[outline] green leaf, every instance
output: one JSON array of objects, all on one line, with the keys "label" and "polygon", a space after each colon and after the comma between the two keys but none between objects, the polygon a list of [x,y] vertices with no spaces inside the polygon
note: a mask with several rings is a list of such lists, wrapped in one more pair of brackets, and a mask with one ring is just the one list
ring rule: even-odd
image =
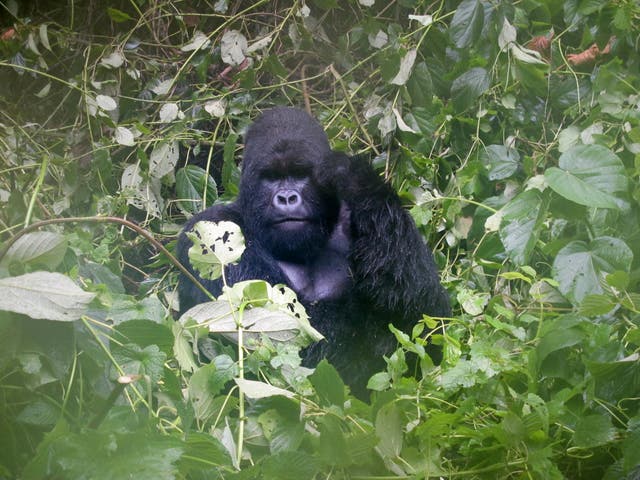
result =
[{"label": "green leaf", "polygon": [[[190,213],[196,213],[203,210],[207,207],[212,205],[218,198],[216,181],[203,169],[194,165],[188,165],[176,172],[176,192],[179,199],[179,206]],[[203,192],[204,194],[205,202],[203,202]]]},{"label": "green leaf", "polygon": [[114,338],[121,343],[133,343],[143,348],[152,345],[157,345],[161,351],[168,355],[172,352],[174,340],[172,332],[167,326],[159,324],[150,320],[130,320],[119,324],[113,329],[118,335]]},{"label": "green leaf", "polygon": [[245,395],[250,398],[255,399],[259,399],[274,396],[284,396],[288,398],[294,398],[295,394],[289,391],[263,382],[238,378],[236,378],[235,381]]},{"label": "green leaf", "polygon": [[324,406],[336,405],[342,407],[345,399],[344,394],[344,390],[345,386],[336,369],[325,360],[322,360],[315,369],[314,373],[308,376],[320,400],[320,404]]},{"label": "green leaf", "polygon": [[52,269],[56,268],[62,260],[67,249],[68,242],[65,236],[58,233],[43,231],[27,233],[17,240],[8,250],[1,263],[4,266],[12,264],[10,263],[26,264],[34,266],[42,266]]},{"label": "green leaf", "polygon": [[125,374],[130,375],[145,375],[149,377],[152,384],[156,383],[162,378],[164,362],[167,360],[167,355],[161,351],[157,345],[152,345],[142,348],[135,344],[127,344],[123,345],[113,344],[111,348],[115,360]]},{"label": "green leaf", "polygon": [[542,337],[536,349],[537,352],[536,359],[539,365],[542,365],[543,361],[552,353],[567,347],[580,343],[586,335],[584,331],[578,325],[585,320],[581,317],[573,315],[563,315],[547,326],[548,329]]},{"label": "green leaf", "polygon": [[518,265],[526,265],[529,261],[532,252],[538,240],[547,211],[547,202],[542,192],[534,189],[521,193],[509,202],[503,209],[499,234],[506,251],[513,262]]},{"label": "green leaf", "polygon": [[558,282],[560,292],[564,295],[575,305],[579,305],[587,295],[605,293],[600,282],[604,280],[606,274],[621,270],[629,273],[634,254],[624,241],[611,237],[598,237],[589,244],[582,241],[573,241],[559,251],[553,265],[553,278]]},{"label": "green leaf", "polygon": [[472,106],[478,97],[482,95],[491,85],[490,77],[487,71],[483,68],[479,67],[475,67],[456,78],[453,82],[451,88],[451,94],[453,103],[456,111],[461,112]]},{"label": "green leaf", "polygon": [[107,8],[107,13],[111,19],[112,20],[117,23],[118,23],[133,19],[128,14],[117,9],[108,7],[110,8]]},{"label": "green leaf", "polygon": [[491,181],[502,180],[510,177],[516,173],[519,167],[520,154],[513,148],[508,148],[503,145],[489,145],[480,151],[480,160],[488,171],[488,176]]},{"label": "green leaf", "polygon": [[381,408],[377,414],[375,424],[376,434],[380,440],[378,446],[380,453],[384,456],[392,459],[398,456],[402,450],[403,440],[403,426],[399,408],[396,403],[388,403]]},{"label": "green leaf", "polygon": [[554,191],[564,197],[578,204],[590,207],[621,209],[628,205],[625,196],[628,186],[628,181],[623,163],[611,150],[599,145],[578,145],[570,149],[561,155],[559,162],[559,168],[551,167],[545,171],[545,180]]},{"label": "green leaf", "polygon": [[47,457],[46,461],[34,462],[26,468],[27,472],[23,478],[30,480],[45,478],[58,478],[104,480],[131,478],[139,480],[174,480],[179,477],[176,465],[183,452],[182,444],[177,438],[150,432],[118,433],[111,431],[105,432],[90,430],[79,434],[67,433],[54,439],[51,445],[38,454]]},{"label": "green leaf", "polygon": [[478,0],[463,0],[455,11],[449,30],[450,36],[455,45],[459,48],[465,48],[471,46],[477,42],[483,29],[484,21],[484,9],[482,3]]},{"label": "green leaf", "polygon": [[348,465],[350,462],[348,446],[343,428],[339,419],[332,415],[326,415],[322,418],[322,422],[319,427],[320,435],[320,441],[318,450],[320,457],[324,463],[334,466],[341,466]]},{"label": "green leaf", "polygon": [[293,480],[314,479],[319,467],[316,459],[307,453],[300,451],[297,452],[287,451],[264,457],[262,464],[262,475],[259,477],[268,480]]},{"label": "green leaf", "polygon": [[[304,437],[305,427],[305,423],[296,418],[292,420],[284,418],[278,415],[276,419],[277,422],[271,434],[269,446],[271,454],[286,451],[297,451]],[[270,410],[265,414],[273,413],[275,410]]]},{"label": "green leaf", "polygon": [[425,62],[419,62],[415,67],[413,72],[406,86],[411,99],[412,107],[426,107],[432,103],[433,91],[433,85],[431,75]]},{"label": "green leaf", "polygon": [[573,442],[577,447],[588,448],[596,447],[611,442],[615,440],[617,431],[613,425],[609,416],[601,415],[591,415],[580,418],[576,426],[573,436]]},{"label": "green leaf", "polygon": [[386,372],[378,372],[371,377],[368,381],[367,385],[367,389],[378,391],[382,391],[390,387],[391,376]]},{"label": "green leaf", "polygon": [[52,404],[43,400],[37,400],[28,404],[18,415],[16,419],[20,422],[25,424],[42,427],[53,427],[60,416],[61,412]]},{"label": "green leaf", "polygon": [[640,364],[637,353],[626,358],[613,362],[596,362],[585,360],[585,364],[596,381],[595,395],[599,398],[612,402],[620,400],[618,399],[635,397],[640,389]]},{"label": "green leaf", "polygon": [[80,264],[79,271],[80,276],[84,278],[89,279],[95,284],[105,286],[109,292],[120,295],[124,295],[125,291],[121,278],[110,270],[107,266],[98,263],[87,261]]},{"label": "green leaf", "polygon": [[232,463],[227,450],[218,439],[209,434],[199,432],[191,431],[188,435],[185,441],[185,451],[179,463],[181,472],[184,469],[204,472],[209,471],[213,465],[227,466],[231,467]]},{"label": "green leaf", "polygon": [[0,310],[4,310],[23,314],[36,319],[43,319],[61,321],[71,321],[79,319],[96,294],[85,292],[69,278],[59,273],[45,272],[34,272],[19,276],[0,279]]},{"label": "green leaf", "polygon": [[226,383],[232,379],[235,372],[227,370],[220,371],[214,363],[203,366],[196,370],[190,379],[188,386],[188,398],[194,411],[195,418],[201,421],[205,421],[216,413],[216,406],[214,402],[215,397],[224,387]]},{"label": "green leaf", "polygon": [[623,460],[624,467],[626,471],[630,471],[635,468],[637,472],[638,465],[640,465],[640,430],[636,430],[624,440],[622,446],[624,455]]},{"label": "green leaf", "polygon": [[580,306],[579,313],[585,316],[595,316],[604,315],[610,312],[616,305],[616,303],[613,299],[606,295],[594,294],[590,294],[585,296]]}]

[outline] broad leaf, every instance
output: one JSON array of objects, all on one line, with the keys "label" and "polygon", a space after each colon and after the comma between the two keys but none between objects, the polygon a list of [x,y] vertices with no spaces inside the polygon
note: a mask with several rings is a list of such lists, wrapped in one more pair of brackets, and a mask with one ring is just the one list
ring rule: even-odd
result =
[{"label": "broad leaf", "polygon": [[245,55],[248,47],[248,43],[246,38],[243,34],[236,30],[226,30],[221,39],[220,47],[222,60],[226,63],[233,66],[238,66],[244,61],[246,57]]},{"label": "broad leaf", "polygon": [[389,82],[395,85],[404,85],[410,77],[417,54],[417,49],[410,49],[403,57],[400,63],[399,71],[394,78]]},{"label": "broad leaf", "polygon": [[[176,172],[176,190],[178,198],[181,199],[179,202],[181,208],[191,213],[196,213],[213,204],[217,198],[217,186],[215,180],[203,169],[194,165],[188,165]],[[204,194],[205,202],[201,202]]]},{"label": "broad leaf", "polygon": [[480,155],[480,159],[482,163],[487,170],[489,179],[493,181],[507,179],[516,173],[519,167],[520,161],[520,155],[515,149],[507,147],[503,145],[490,145],[481,150]]},{"label": "broad leaf", "polygon": [[243,393],[248,397],[253,399],[257,399],[275,396],[284,396],[290,398],[294,398],[295,394],[289,391],[263,382],[238,378],[234,380]]},{"label": "broad leaf", "polygon": [[59,273],[45,272],[34,272],[19,276],[0,279],[0,310],[9,311],[26,315],[32,318],[62,321],[71,321],[79,319],[95,296],[95,294],[84,291],[69,278]]},{"label": "broad leaf", "polygon": [[315,476],[319,468],[316,458],[303,451],[283,451],[270,456],[266,456],[261,464],[262,468],[260,477],[266,480],[295,480],[316,478]]},{"label": "broad leaf", "polygon": [[149,173],[152,177],[161,178],[173,172],[179,158],[179,150],[177,141],[171,142],[164,142],[156,144],[149,157]]},{"label": "broad leaf", "polygon": [[320,404],[326,406],[335,405],[342,408],[344,401],[344,391],[345,387],[343,382],[338,373],[332,365],[328,363],[326,359],[323,359],[316,368],[313,374],[310,375],[309,378],[320,400]]},{"label": "broad leaf", "polygon": [[563,153],[559,160],[559,168],[553,167],[546,170],[545,178],[550,187],[557,193],[576,203],[590,207],[620,209],[626,206],[625,194],[628,188],[628,181],[623,163],[611,150],[599,145],[578,145]]},{"label": "broad leaf", "polygon": [[399,409],[396,403],[388,403],[379,410],[376,417],[375,426],[376,434],[380,440],[378,447],[381,454],[385,457],[390,458],[394,458],[398,456],[402,450],[403,440],[403,423]]},{"label": "broad leaf", "polygon": [[488,72],[483,68],[475,67],[456,78],[453,82],[451,88],[451,94],[454,106],[458,112],[464,111],[475,103],[476,99],[486,91],[490,86],[490,78]]},{"label": "broad leaf", "polygon": [[127,199],[127,203],[147,212],[154,217],[160,217],[164,206],[164,202],[160,190],[160,182],[159,178],[151,176],[147,181],[143,176],[139,164],[126,166],[122,174],[121,181],[122,193]]},{"label": "broad leaf", "polygon": [[576,426],[573,437],[573,442],[576,446],[584,448],[591,448],[611,442],[617,437],[617,431],[611,422],[611,418],[607,415],[591,415],[580,418]]},{"label": "broad leaf", "polygon": [[50,268],[54,268],[59,265],[62,260],[67,249],[68,243],[66,237],[58,233],[43,231],[29,233],[21,237],[10,247],[2,261],[2,265],[7,265],[13,263],[36,265],[42,265]]},{"label": "broad leaf", "polygon": [[553,277],[559,284],[559,290],[575,305],[579,305],[587,295],[604,293],[601,283],[605,279],[605,275],[619,270],[629,272],[633,258],[633,253],[624,241],[611,237],[598,237],[589,244],[582,241],[573,241],[559,251],[553,265]]},{"label": "broad leaf", "polygon": [[29,479],[44,478],[59,478],[104,480],[130,478],[141,480],[173,480],[178,477],[177,463],[183,452],[183,444],[178,438],[150,431],[122,432],[89,430],[78,434],[67,433],[54,439],[50,445],[40,453],[43,457],[27,466],[25,475],[21,478]]},{"label": "broad leaf", "polygon": [[484,23],[484,9],[482,3],[478,0],[464,0],[457,8],[453,17],[449,30],[450,36],[452,40],[458,48],[466,48],[476,43],[480,36]]},{"label": "broad leaf", "polygon": [[499,234],[506,251],[512,261],[518,265],[524,265],[528,263],[532,252],[538,239],[547,210],[547,203],[542,192],[534,189],[521,193],[509,202],[503,209]]}]

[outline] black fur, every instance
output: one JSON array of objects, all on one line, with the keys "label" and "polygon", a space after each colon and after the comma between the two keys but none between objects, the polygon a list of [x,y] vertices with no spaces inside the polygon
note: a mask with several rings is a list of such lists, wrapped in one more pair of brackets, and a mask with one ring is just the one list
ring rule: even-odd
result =
[{"label": "black fur", "polygon": [[[304,111],[281,107],[267,111],[250,128],[246,135],[239,198],[231,204],[214,206],[190,219],[179,238],[178,255],[181,262],[190,269],[187,252],[192,243],[184,234],[199,220],[229,220],[238,224],[244,233],[247,246],[239,264],[225,269],[229,284],[248,279],[263,279],[273,284],[285,283],[295,290],[310,316],[312,325],[325,336],[327,340],[307,348],[305,363],[314,366],[321,358],[327,358],[357,391],[362,392],[370,375],[385,367],[381,355],[391,352],[396,343],[388,328],[388,323],[407,330],[424,313],[436,316],[450,316],[448,297],[440,284],[432,255],[395,192],[378,176],[365,160],[331,151],[326,135],[320,125]],[[179,290],[182,311],[206,300],[206,296],[182,277]],[[215,296],[221,292],[221,281],[202,281]]]}]

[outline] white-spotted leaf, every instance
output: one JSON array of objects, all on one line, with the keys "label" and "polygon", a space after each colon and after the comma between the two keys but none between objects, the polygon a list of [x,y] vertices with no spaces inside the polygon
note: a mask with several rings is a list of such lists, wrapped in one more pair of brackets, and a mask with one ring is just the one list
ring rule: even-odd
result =
[{"label": "white-spotted leaf", "polygon": [[189,258],[193,266],[199,273],[202,278],[209,279],[216,279],[221,276],[223,266],[235,263],[241,256],[245,249],[243,233],[237,224],[227,221],[216,222],[206,221],[200,221],[195,224],[191,231],[187,232],[187,236],[193,243],[188,253]]},{"label": "white-spotted leaf", "polygon": [[179,158],[179,148],[177,140],[172,142],[163,142],[156,145],[151,153],[149,157],[149,172],[152,177],[161,178],[168,174],[172,173],[174,170]]},{"label": "white-spotted leaf", "polygon": [[394,78],[389,82],[395,85],[404,85],[408,80],[410,76],[416,59],[417,53],[417,49],[410,49],[402,59],[400,63],[400,67],[398,72]]},{"label": "white-spotted leaf", "polygon": [[96,101],[97,105],[103,110],[108,111],[114,111],[117,107],[117,103],[112,97],[104,95],[96,95]]},{"label": "white-spotted leaf", "polygon": [[197,50],[205,48],[209,45],[210,42],[208,38],[203,32],[199,31],[195,31],[193,36],[190,42],[182,46],[180,50],[184,52],[188,52]]},{"label": "white-spotted leaf", "polygon": [[119,144],[125,146],[134,146],[135,142],[134,135],[132,131],[126,127],[118,126],[115,132],[115,141]]},{"label": "white-spotted leaf", "polygon": [[224,62],[232,66],[238,66],[245,60],[248,44],[247,40],[238,30],[227,30],[221,40],[221,57]]}]

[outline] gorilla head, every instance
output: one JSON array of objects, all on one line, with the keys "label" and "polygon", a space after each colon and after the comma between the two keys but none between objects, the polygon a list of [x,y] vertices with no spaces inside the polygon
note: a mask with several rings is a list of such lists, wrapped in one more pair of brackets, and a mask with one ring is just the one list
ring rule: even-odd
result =
[{"label": "gorilla head", "polygon": [[279,260],[298,262],[315,256],[324,249],[338,217],[339,203],[334,193],[316,184],[314,172],[331,150],[326,136],[321,126],[304,111],[291,108],[276,108],[266,112],[250,128],[246,136],[242,172],[238,202],[243,213],[247,237],[256,239]]}]

